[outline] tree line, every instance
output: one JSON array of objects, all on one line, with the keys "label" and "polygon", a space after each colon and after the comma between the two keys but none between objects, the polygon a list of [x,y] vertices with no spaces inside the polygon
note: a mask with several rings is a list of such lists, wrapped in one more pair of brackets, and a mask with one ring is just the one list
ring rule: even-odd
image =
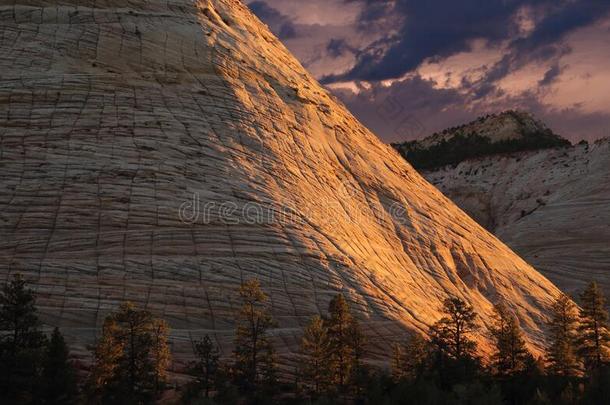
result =
[{"label": "tree line", "polygon": [[467,133],[459,132],[447,139],[442,139],[437,143],[429,147],[422,147],[418,141],[412,141],[391,145],[416,169],[422,171],[435,170],[449,165],[456,167],[460,162],[497,154],[506,154],[524,151],[528,151],[571,146],[570,142],[553,134],[548,130],[525,134],[518,138],[495,141],[486,136],[481,135],[473,131]]},{"label": "tree line", "polygon": [[[375,366],[371,360],[370,343],[343,294],[331,298],[326,315],[312,317],[303,331],[298,352],[290,365],[280,363],[271,333],[277,325],[271,314],[267,296],[257,280],[244,281],[237,292],[240,302],[236,317],[233,352],[225,356],[208,334],[193,344],[193,358],[184,374],[191,378],[180,386],[170,382],[171,355],[168,323],[129,302],[124,303],[106,317],[95,345],[90,348],[93,360],[90,365],[76,364],[61,333],[56,327],[47,337],[37,316],[34,293],[20,276],[16,276],[4,286],[0,296],[0,397],[2,403],[29,404],[146,404],[160,402],[191,404],[485,404],[610,404],[610,336],[604,296],[594,282],[580,294],[580,308],[566,295],[560,295],[550,309],[546,352],[537,358],[528,350],[520,324],[506,303],[495,304],[492,325],[482,327],[472,306],[457,297],[448,297],[442,305],[443,316],[427,330],[412,334],[394,346],[390,367]],[[485,361],[481,356],[476,337],[485,333],[493,344]]]}]

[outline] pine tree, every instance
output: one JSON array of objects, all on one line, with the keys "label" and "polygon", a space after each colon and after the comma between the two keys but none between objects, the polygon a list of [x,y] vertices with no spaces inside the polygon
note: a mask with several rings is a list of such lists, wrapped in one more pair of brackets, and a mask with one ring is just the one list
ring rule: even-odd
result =
[{"label": "pine tree", "polygon": [[605,308],[605,298],[595,282],[591,282],[581,295],[580,323],[578,329],[578,348],[579,355],[583,358],[587,369],[592,370],[598,369],[609,359],[610,345],[610,334],[608,330],[608,313]]},{"label": "pine tree", "polygon": [[273,346],[268,344],[266,350],[263,355],[261,363],[261,388],[262,396],[266,400],[262,402],[271,402],[273,397],[278,391],[278,378],[277,355]]},{"label": "pine tree", "polygon": [[204,338],[195,344],[195,353],[197,360],[190,366],[191,373],[196,379],[196,387],[198,391],[203,391],[205,398],[209,398],[210,391],[215,388],[218,380],[218,374],[220,370],[219,360],[220,356],[218,348],[213,343],[211,339],[207,334]]},{"label": "pine tree", "polygon": [[353,356],[352,370],[350,376],[351,381],[356,397],[359,398],[363,395],[363,391],[365,386],[368,381],[369,374],[369,370],[363,361],[367,353],[367,346],[368,342],[359,322],[353,316],[348,329],[349,342]]},{"label": "pine tree", "polygon": [[35,299],[34,292],[26,287],[26,283],[20,275],[17,275],[5,285],[0,295],[0,330],[3,332],[0,337],[0,397],[8,401],[23,402],[31,402],[35,389],[35,385],[39,377],[46,344],[46,338],[40,330],[40,323],[36,314]]},{"label": "pine tree", "polygon": [[353,348],[351,343],[350,330],[352,323],[352,319],[347,302],[342,294],[338,294],[329,302],[328,318],[326,321],[330,343],[330,347],[328,360],[331,367],[331,377],[329,381],[343,393],[346,391],[355,360]]},{"label": "pine tree", "polygon": [[303,362],[301,368],[304,382],[314,396],[318,396],[326,390],[330,373],[330,369],[327,356],[329,355],[330,343],[327,328],[320,316],[314,316],[305,330],[301,342],[301,350],[303,357]]},{"label": "pine tree", "polygon": [[551,345],[546,349],[547,360],[549,364],[549,370],[551,374],[566,377],[576,376],[580,374],[580,366],[576,354],[576,332],[578,324],[577,318],[578,314],[577,309],[575,305],[567,295],[561,294],[554,303],[551,310],[551,319],[549,323]]},{"label": "pine tree", "polygon": [[446,315],[430,327],[429,334],[431,353],[428,371],[437,378],[441,386],[447,388],[458,383],[471,383],[478,374],[480,367],[479,359],[476,354],[477,346],[471,336],[478,328],[476,324],[476,315],[472,307],[459,298],[453,297],[446,299],[443,303],[442,311]]},{"label": "pine tree", "polygon": [[155,386],[155,396],[158,396],[164,388],[165,383],[167,379],[167,370],[171,363],[171,353],[168,340],[169,332],[170,328],[166,321],[161,319],[151,319],[150,331],[152,343],[151,346],[151,355],[153,363],[153,370]]},{"label": "pine tree", "polygon": [[94,360],[87,386],[88,394],[92,402],[98,400],[102,401],[106,398],[113,398],[113,392],[119,389],[115,387],[117,377],[125,349],[126,342],[122,339],[117,338],[122,332],[119,326],[112,316],[107,316],[104,321],[101,335],[96,345],[93,349],[93,356]]},{"label": "pine tree", "polygon": [[475,356],[477,347],[476,342],[470,338],[470,335],[475,332],[478,328],[475,322],[476,318],[476,314],[472,307],[459,298],[454,297],[445,299],[442,310],[446,315],[433,325],[430,332],[432,342],[446,355],[453,359],[458,360]]},{"label": "pine tree", "polygon": [[510,313],[508,309],[504,304],[500,303],[495,306],[494,311],[494,324],[490,327],[490,331],[494,339],[495,347],[495,352],[492,358],[492,365],[498,375],[503,376],[512,376],[525,370],[530,359],[531,355],[527,349],[522,332],[514,315]]},{"label": "pine tree", "polygon": [[147,311],[139,310],[131,303],[127,302],[121,305],[118,312],[109,315],[105,320],[101,337],[94,351],[95,362],[91,375],[91,384],[94,398],[106,402],[132,403],[151,402],[159,394],[158,389],[162,385],[169,359],[169,349],[167,343],[168,328],[165,323],[155,318]]},{"label": "pine tree", "polygon": [[403,380],[415,380],[421,377],[425,367],[425,363],[428,356],[428,343],[420,334],[412,334],[404,344],[399,344],[394,347],[392,362],[392,376],[395,382]]},{"label": "pine tree", "polygon": [[61,333],[58,328],[55,328],[47,345],[46,351],[42,368],[42,374],[40,388],[42,402],[46,404],[55,404],[59,405],[76,403],[78,391],[76,381],[76,372],[69,358],[69,350]]},{"label": "pine tree", "polygon": [[406,371],[408,370],[406,363],[406,357],[404,345],[399,343],[395,343],[392,348],[392,355],[390,363],[391,373],[392,378],[395,383],[397,383],[408,378]]},{"label": "pine tree", "polygon": [[243,390],[254,393],[260,388],[263,366],[262,358],[270,350],[271,344],[267,331],[276,324],[266,306],[267,296],[262,290],[258,280],[250,280],[243,283],[240,288],[239,293],[242,305],[237,315],[237,325],[236,329],[233,370],[237,381]]}]

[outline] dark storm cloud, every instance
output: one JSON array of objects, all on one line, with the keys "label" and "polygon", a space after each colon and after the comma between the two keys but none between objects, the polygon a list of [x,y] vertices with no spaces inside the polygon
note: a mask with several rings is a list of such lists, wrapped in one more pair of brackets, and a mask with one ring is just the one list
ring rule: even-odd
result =
[{"label": "dark storm cloud", "polygon": [[557,133],[574,142],[584,139],[592,140],[603,137],[610,137],[610,113],[585,113],[576,108],[552,108],[540,102],[535,92],[526,92],[517,96],[503,98],[491,103],[481,103],[473,102],[470,95],[462,93],[454,89],[440,89],[435,87],[433,82],[425,80],[418,76],[403,80],[387,87],[375,83],[369,90],[355,94],[349,91],[338,90],[334,92],[362,122],[375,133],[382,135],[385,142],[398,142],[421,138],[450,127],[465,123],[485,114],[517,108],[529,111],[549,125]]},{"label": "dark storm cloud", "polygon": [[345,39],[332,39],[327,43],[326,49],[331,56],[335,58],[345,54],[347,52],[357,52],[354,48],[349,45]]},{"label": "dark storm cloud", "polygon": [[551,84],[558,78],[561,73],[563,69],[560,67],[558,63],[555,63],[544,75],[543,79],[537,83],[541,86],[547,86]]},{"label": "dark storm cloud", "polygon": [[[610,0],[309,0],[306,4],[296,0],[255,0],[248,5],[324,84],[328,85],[359,119],[387,142],[418,138],[471,120],[481,115],[516,108],[527,110],[539,117],[556,131],[573,141],[610,136],[610,109],[605,107],[605,75],[610,64],[610,40],[604,40],[610,30]],[[587,89],[585,95],[578,91],[580,85]]]},{"label": "dark storm cloud", "polygon": [[[380,0],[367,0],[367,6],[361,16],[362,21],[369,22],[377,18],[383,18],[382,10],[400,14],[404,17],[398,35],[386,38],[385,43],[390,45],[388,49],[368,49],[361,51],[356,64],[349,72],[324,78],[324,82],[329,83],[336,81],[359,80],[374,81],[397,78],[415,69],[427,58],[443,58],[470,49],[470,42],[475,39],[483,39],[496,43],[513,38],[517,31],[514,16],[517,10],[524,6],[547,10],[532,32],[526,37],[513,40],[510,47],[511,54],[504,64],[521,59],[525,55],[535,55],[539,58],[548,60],[558,52],[556,42],[575,29],[588,25],[608,14],[610,7],[610,1],[588,0],[566,1],[534,0],[464,0],[460,1],[450,0],[423,1],[419,0],[397,0],[391,8],[391,2]],[[490,80],[499,78],[511,70],[500,65]]]},{"label": "dark storm cloud", "polygon": [[294,25],[290,19],[263,1],[258,1],[258,0],[248,4],[249,8],[263,21],[267,24],[270,28],[279,38],[284,40],[296,37],[296,30]]},{"label": "dark storm cloud", "polygon": [[568,33],[574,30],[591,24],[597,20],[604,17],[610,10],[610,1],[606,0],[579,0],[581,1],[558,2],[559,6],[552,7],[550,11],[539,24],[537,24],[535,29],[531,34],[524,38],[516,40],[512,44],[513,49],[523,52],[528,51],[533,51],[540,47],[554,43],[560,40]]},{"label": "dark storm cloud", "polygon": [[[349,91],[335,90],[336,94],[361,121],[374,132],[384,135],[384,140],[389,142],[416,139],[430,134],[438,130],[452,125],[456,122],[468,121],[474,117],[474,113],[463,108],[464,96],[454,89],[437,89],[432,82],[417,75],[404,81],[396,82],[390,86],[386,86],[376,83],[356,94]],[[457,109],[453,106],[462,106]],[[437,112],[444,111],[442,115]]]}]

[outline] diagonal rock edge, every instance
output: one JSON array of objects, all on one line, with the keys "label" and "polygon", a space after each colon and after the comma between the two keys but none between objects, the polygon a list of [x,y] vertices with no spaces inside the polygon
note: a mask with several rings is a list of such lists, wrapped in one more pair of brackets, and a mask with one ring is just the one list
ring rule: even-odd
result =
[{"label": "diagonal rock edge", "polygon": [[[130,299],[167,318],[173,326],[173,349],[179,359],[190,356],[192,339],[211,332],[229,354],[236,289],[241,280],[258,276],[271,296],[273,312],[279,322],[276,343],[284,354],[296,348],[301,328],[312,314],[323,312],[333,294],[344,291],[361,318],[380,356],[387,355],[387,344],[407,330],[422,331],[439,317],[440,301],[449,294],[458,295],[476,307],[483,325],[489,323],[493,301],[504,300],[516,311],[533,350],[541,351],[545,310],[560,291],[455,206],[361,124],[304,69],[245,6],[236,1],[132,2],[104,1],[64,1],[61,6],[45,1],[0,2],[1,35],[0,126],[1,133],[0,272],[5,280],[13,272],[23,272],[38,290],[41,314],[48,323],[62,327],[83,356],[85,345],[92,342],[106,313],[123,300]],[[180,220],[179,209],[196,195],[201,204],[217,203],[208,220],[187,224]],[[284,212],[282,220],[251,223],[233,217],[254,203],[268,212]]]}]

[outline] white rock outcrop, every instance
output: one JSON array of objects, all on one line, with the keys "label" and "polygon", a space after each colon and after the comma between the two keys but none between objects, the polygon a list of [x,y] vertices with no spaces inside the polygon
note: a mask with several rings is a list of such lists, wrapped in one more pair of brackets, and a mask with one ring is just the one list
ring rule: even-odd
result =
[{"label": "white rock outcrop", "polygon": [[559,290],[423,179],[392,148],[383,144],[315,81],[242,3],[234,0],[167,1],[67,0],[63,1],[19,0],[0,4],[0,277],[5,281],[12,273],[23,272],[38,292],[41,315],[47,323],[60,326],[76,348],[92,342],[105,315],[123,300],[133,301],[168,319],[173,329],[174,352],[179,356],[191,354],[191,339],[210,332],[229,353],[237,288],[241,280],[258,277],[271,297],[272,312],[279,322],[275,341],[284,354],[294,348],[301,329],[311,315],[324,312],[333,294],[345,292],[380,352],[388,355],[387,344],[406,330],[423,331],[440,316],[440,302],[449,295],[458,295],[476,307],[482,325],[489,322],[493,303],[505,299],[518,316],[533,350],[542,347],[545,312]]},{"label": "white rock outcrop", "polygon": [[574,295],[585,287],[588,282],[595,280],[604,288],[606,296],[610,297],[610,139],[604,139],[589,145],[580,144],[573,147],[553,149],[490,157],[462,162],[454,168],[450,167],[424,173],[425,177],[474,218],[505,242],[530,263],[565,291]]}]

